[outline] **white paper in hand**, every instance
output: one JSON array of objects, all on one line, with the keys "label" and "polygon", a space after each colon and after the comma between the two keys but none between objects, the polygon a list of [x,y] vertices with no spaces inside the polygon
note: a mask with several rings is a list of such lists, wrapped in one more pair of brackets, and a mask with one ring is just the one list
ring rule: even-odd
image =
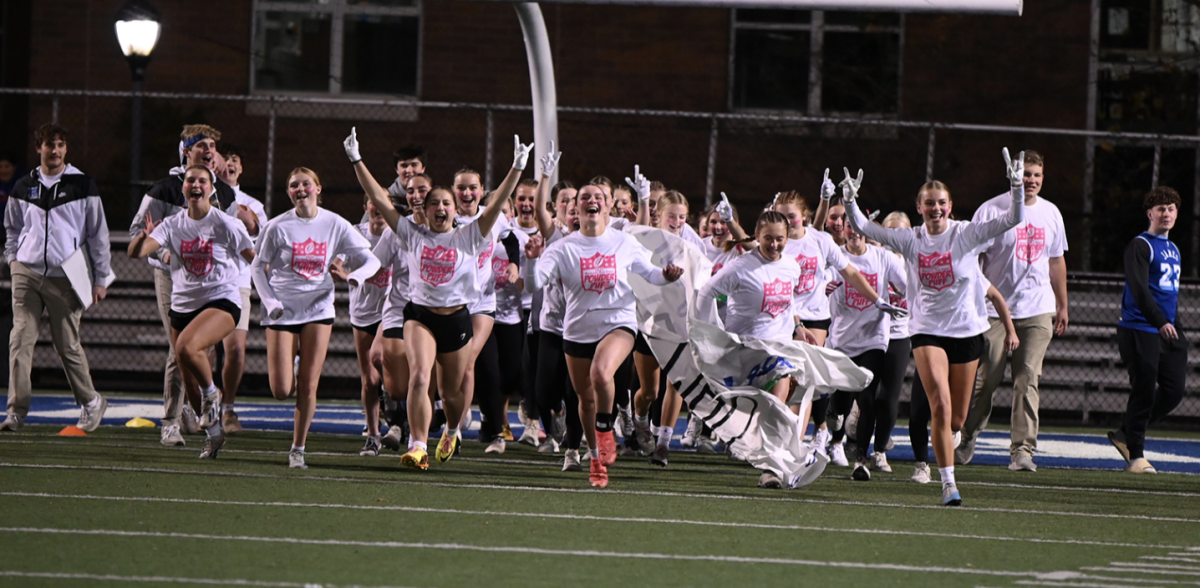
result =
[{"label": "white paper in hand", "polygon": [[93,301],[92,284],[88,260],[83,248],[78,248],[61,265],[70,283],[72,288],[79,298],[85,310],[91,306]]}]

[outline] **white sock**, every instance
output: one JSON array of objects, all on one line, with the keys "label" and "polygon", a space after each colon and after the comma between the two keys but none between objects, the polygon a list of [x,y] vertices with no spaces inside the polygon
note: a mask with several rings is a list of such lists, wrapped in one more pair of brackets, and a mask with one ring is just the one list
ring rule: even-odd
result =
[{"label": "white sock", "polygon": [[94,409],[100,407],[101,397],[98,393],[92,400],[87,403],[88,409]]},{"label": "white sock", "polygon": [[938,468],[941,480],[944,486],[952,484],[956,485],[954,470],[954,465],[949,467],[940,467]]},{"label": "white sock", "polygon": [[592,448],[589,450],[589,454],[591,458],[591,459],[596,460],[600,459],[599,449],[597,448]]},{"label": "white sock", "polygon": [[218,388],[215,386],[215,382],[210,382],[210,384],[202,390],[203,396],[208,397],[218,393]]},{"label": "white sock", "polygon": [[206,431],[206,436],[210,438],[222,435],[223,431],[222,427],[220,423],[216,423],[208,428]]},{"label": "white sock", "polygon": [[427,452],[427,443],[418,441],[411,441],[409,448],[411,450],[420,449]]},{"label": "white sock", "polygon": [[223,411],[232,411],[234,407],[233,403],[223,403],[225,402],[221,403],[221,407]]},{"label": "white sock", "polygon": [[291,451],[297,451],[303,453],[305,449],[305,447],[304,446],[300,446],[292,445]]},{"label": "white sock", "polygon": [[460,431],[459,428],[447,428],[446,432],[447,436],[452,437],[457,437]]},{"label": "white sock", "polygon": [[666,426],[662,426],[658,428],[657,435],[657,446],[668,447],[673,436],[673,428]]},{"label": "white sock", "polygon": [[434,402],[434,406],[435,410],[440,409],[444,409],[443,402],[440,400],[438,400]]},{"label": "white sock", "polygon": [[639,427],[644,428],[648,428],[650,425],[650,419],[649,414],[643,415],[637,415],[635,411],[634,418],[635,424]]}]

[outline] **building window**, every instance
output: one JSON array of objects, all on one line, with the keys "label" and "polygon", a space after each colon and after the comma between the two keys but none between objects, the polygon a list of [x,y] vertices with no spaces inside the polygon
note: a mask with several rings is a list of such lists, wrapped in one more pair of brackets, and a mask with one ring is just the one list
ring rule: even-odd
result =
[{"label": "building window", "polygon": [[779,110],[799,111],[812,115],[847,114],[857,115],[874,114],[894,115],[898,112],[904,15],[891,13],[884,14],[762,9],[735,9],[733,13],[730,107],[736,109]]},{"label": "building window", "polygon": [[254,5],[252,89],[260,92],[363,96],[367,95],[418,96],[421,5],[419,0],[299,0],[291,1],[257,0]]}]

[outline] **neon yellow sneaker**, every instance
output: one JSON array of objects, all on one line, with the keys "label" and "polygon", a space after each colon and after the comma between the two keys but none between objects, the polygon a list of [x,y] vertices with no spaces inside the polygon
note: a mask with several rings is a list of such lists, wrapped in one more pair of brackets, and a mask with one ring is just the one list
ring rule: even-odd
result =
[{"label": "neon yellow sneaker", "polygon": [[414,448],[401,457],[401,463],[406,467],[423,471],[428,470],[429,464],[428,456],[425,450],[418,448]]},{"label": "neon yellow sneaker", "polygon": [[458,446],[459,441],[457,435],[448,435],[444,432],[436,448],[436,456],[439,461],[444,463],[450,460],[454,455]]}]

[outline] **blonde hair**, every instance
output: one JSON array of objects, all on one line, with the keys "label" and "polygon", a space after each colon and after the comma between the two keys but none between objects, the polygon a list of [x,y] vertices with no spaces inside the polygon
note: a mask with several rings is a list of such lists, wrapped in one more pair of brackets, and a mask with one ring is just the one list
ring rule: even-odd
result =
[{"label": "blonde hair", "polygon": [[882,221],[882,226],[887,226],[888,222],[894,220],[898,221],[901,226],[905,228],[912,228],[911,222],[907,214],[900,211],[893,211],[886,216]]},{"label": "blonde hair", "polygon": [[774,210],[780,206],[789,204],[797,206],[800,210],[802,217],[811,220],[812,212],[806,200],[795,190],[780,193],[774,203]]},{"label": "blonde hair", "polygon": [[932,180],[922,185],[917,195],[917,202],[919,207],[921,195],[928,191],[940,190],[946,192],[948,199],[952,201],[952,197],[948,188],[943,182],[936,180]]},{"label": "blonde hair", "polygon": [[298,174],[304,174],[309,176],[318,187],[322,186],[319,176],[316,172],[309,168],[301,166],[294,168],[288,175],[287,177],[290,181],[290,178]]},{"label": "blonde hair", "polygon": [[184,126],[180,136],[180,141],[186,141],[198,135],[203,135],[216,141],[220,140],[221,134],[217,129],[205,124],[193,124]]}]

